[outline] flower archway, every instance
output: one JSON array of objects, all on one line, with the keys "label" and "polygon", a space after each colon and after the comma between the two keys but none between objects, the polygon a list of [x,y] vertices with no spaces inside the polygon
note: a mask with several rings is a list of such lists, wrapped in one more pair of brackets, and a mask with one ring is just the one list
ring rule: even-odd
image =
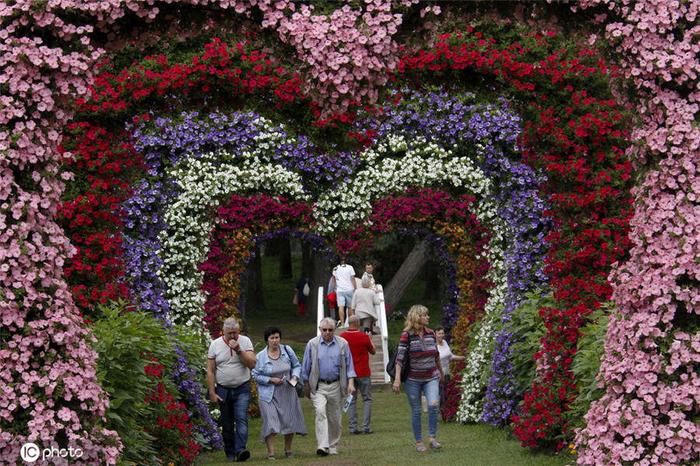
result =
[{"label": "flower archway", "polygon": [[[490,81],[513,101],[524,125],[520,143],[526,164],[546,174],[546,180],[532,180],[542,194],[551,223],[544,269],[557,306],[540,309],[546,328],[537,376],[515,421],[515,431],[525,446],[561,446],[570,429],[566,413],[578,389],[571,368],[579,332],[591,311],[612,297],[622,314],[612,318],[602,373],[607,393],[589,412],[588,425],[579,435],[582,464],[674,457],[690,463],[700,453],[689,441],[698,430],[689,419],[699,401],[685,396],[660,405],[644,396],[646,378],[655,393],[687,393],[697,382],[690,369],[696,358],[697,329],[686,321],[697,311],[697,242],[681,239],[697,231],[695,154],[698,148],[696,77],[697,57],[696,27],[684,27],[696,15],[690,4],[675,5],[673,18],[648,18],[644,12],[657,9],[611,5],[610,38],[625,37],[620,46],[633,52],[622,60],[622,72],[631,77],[644,126],[635,132],[647,145],[627,152],[637,165],[651,167],[639,188],[630,194],[633,165],[626,157],[625,117],[608,90],[608,77],[620,74],[584,46],[571,47],[554,35],[526,34],[517,42],[499,25],[476,30],[471,27],[439,37],[434,45],[399,58],[394,40],[401,16],[386,15],[393,7],[384,1],[375,12],[346,8],[325,17],[304,7],[291,23],[290,3],[215,3],[242,13],[255,12],[290,45],[318,80],[304,80],[281,61],[243,42],[229,49],[223,40],[210,42],[205,52],[183,63],[154,56],[133,67],[102,73],[86,95],[98,51],[94,48],[95,26],[103,31],[124,16],[158,18],[158,6],[113,1],[96,8],[92,3],[51,4],[41,13],[16,2],[5,11],[3,29],[3,113],[1,177],[3,263],[0,267],[2,331],[9,334],[0,348],[3,382],[15,388],[0,395],[0,454],[14,456],[24,440],[37,440],[52,446],[57,435],[90,451],[83,460],[113,463],[121,448],[117,436],[101,425],[107,402],[95,380],[95,353],[84,343],[90,338],[80,317],[96,303],[128,295],[123,278],[126,267],[150,274],[160,259],[152,254],[141,265],[121,259],[121,203],[131,197],[130,186],[141,177],[142,164],[119,121],[147,119],[155,101],[177,102],[177,94],[210,106],[209,93],[257,98],[284,117],[333,128],[334,134],[373,140],[372,132],[352,127],[356,105],[376,102],[385,79],[384,70],[397,64],[396,81],[418,83],[427,76],[434,82],[445,76]],[[465,419],[483,418],[498,425],[507,421],[514,405],[497,403],[482,412],[465,383],[466,406],[476,406]],[[72,115],[75,96],[83,118],[69,127],[64,142],[77,176],[63,200],[64,182],[71,177],[60,168],[65,156],[58,144]],[[325,45],[299,39],[317,26],[343,23],[342,31]],[[645,414],[647,435],[638,436],[639,426],[628,430],[619,420],[639,411]],[[679,65],[666,70],[667,56],[647,63],[648,49],[661,44]],[[353,61],[367,65],[356,68],[329,52],[344,44],[353,44]],[[486,407],[509,391],[500,381],[487,396]],[[52,372],[32,349],[41,347],[56,360]],[[507,369],[507,359],[493,357],[494,374]],[[638,200],[632,221],[633,237],[627,237],[633,194]],[[30,403],[33,407],[24,425],[13,424]],[[301,85],[320,102],[330,104],[323,108],[301,94]],[[148,190],[171,189],[156,183],[140,190],[149,202]],[[659,288],[638,286],[651,276]],[[504,309],[518,304],[502,293]],[[29,330],[42,329],[45,336],[25,337]],[[627,370],[622,354],[639,363]],[[581,8],[593,8],[605,2],[581,2]],[[507,330],[497,342],[508,348]],[[37,423],[47,426],[36,433],[28,427]],[[660,29],[679,32],[661,39]],[[62,226],[54,221],[60,204]],[[670,368],[664,373],[658,367],[659,360]],[[607,280],[616,261],[623,262]],[[494,177],[496,187],[508,181]],[[420,12],[440,13],[431,6]]]},{"label": "flower archway", "polygon": [[[360,225],[371,213],[371,200],[412,187],[444,185],[458,191],[464,190],[479,199],[474,213],[493,234],[482,255],[489,265],[486,280],[497,285],[485,304],[488,324],[481,325],[476,345],[467,367],[462,404],[469,414],[462,414],[462,420],[477,421],[481,419],[483,395],[486,389],[481,375],[490,364],[495,324],[501,320],[502,302],[506,295],[511,310],[521,300],[524,293],[542,282],[541,262],[546,246],[541,243],[549,222],[541,216],[544,206],[531,182],[543,180],[520,162],[515,143],[519,130],[519,119],[507,110],[505,103],[501,107],[469,103],[474,97],[470,95],[454,98],[447,95],[413,93],[398,107],[385,110],[394,119],[412,118],[417,122],[424,120],[431,124],[407,130],[389,119],[373,130],[378,141],[352,162],[351,176],[331,191],[322,192],[314,208],[315,221],[309,228],[327,234],[336,230],[335,225]],[[296,155],[301,145],[285,136],[288,132],[253,114],[203,115],[188,113],[175,120],[156,118],[141,125],[137,131],[137,146],[144,153],[149,165],[149,176],[156,179],[142,185],[129,202],[128,230],[138,233],[127,244],[148,241],[149,248],[134,248],[135,253],[148,252],[152,259],[134,257],[137,264],[149,263],[157,265],[144,285],[143,277],[133,284],[148,291],[161,290],[159,298],[165,309],[177,309],[177,315],[167,315],[176,322],[199,323],[216,317],[204,315],[206,309],[219,306],[217,296],[205,297],[202,285],[202,274],[195,271],[211,269],[211,262],[201,266],[207,251],[210,232],[216,222],[212,207],[232,195],[265,187],[268,191],[276,186],[285,193],[303,199],[309,197],[301,191],[313,186],[314,178],[303,177],[305,166],[299,163],[310,158]],[[230,285],[238,279],[240,262],[233,261],[226,276],[214,275],[204,288],[209,293],[219,289],[215,283],[223,279]],[[458,131],[436,133],[434,127],[447,125],[456,121],[462,122]],[[480,167],[502,183],[497,193],[492,193],[490,179]],[[246,245],[252,233],[241,230],[237,234]],[[466,286],[461,290],[463,306],[471,294]],[[505,372],[496,376],[494,386],[510,376]],[[292,172],[278,165],[268,166],[261,163],[285,162]],[[434,108],[418,110],[425,100],[433,102]],[[462,310],[444,322],[451,328]],[[465,331],[476,316],[472,313],[462,326]],[[506,401],[513,405],[517,398],[510,393]],[[204,154],[198,150],[223,147]],[[510,348],[497,348],[506,357]],[[193,139],[183,136],[189,132],[199,135]],[[169,186],[168,193],[153,186]],[[152,228],[144,228],[143,219],[147,219]],[[261,164],[253,170],[251,162]],[[513,277],[509,287],[507,277]]]}]

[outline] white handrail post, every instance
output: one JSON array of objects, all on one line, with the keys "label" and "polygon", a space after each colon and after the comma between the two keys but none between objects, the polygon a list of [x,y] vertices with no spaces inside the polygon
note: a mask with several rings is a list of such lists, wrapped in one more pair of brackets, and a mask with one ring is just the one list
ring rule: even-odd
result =
[{"label": "white handrail post", "polygon": [[325,314],[324,305],[324,290],[323,286],[318,286],[317,303],[317,335],[320,336],[320,331],[319,329],[321,320],[323,319]]},{"label": "white handrail post", "polygon": [[[389,360],[388,347],[388,327],[386,315],[386,310],[384,300],[383,287],[377,283],[377,292],[380,296],[380,302],[378,305],[378,312],[382,344],[383,368],[386,368]],[[384,379],[385,383],[390,383],[390,378],[384,369]]]}]

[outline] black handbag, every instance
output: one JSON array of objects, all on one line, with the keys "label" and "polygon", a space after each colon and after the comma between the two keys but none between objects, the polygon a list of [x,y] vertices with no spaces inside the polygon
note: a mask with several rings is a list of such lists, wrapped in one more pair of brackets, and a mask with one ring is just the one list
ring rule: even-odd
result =
[{"label": "black handbag", "polygon": [[[303,392],[304,388],[302,383],[301,380],[297,380],[297,384],[294,387],[299,398],[303,398],[304,397],[304,393]],[[284,345],[285,351],[287,355],[290,360],[290,372],[291,370],[291,363],[292,359],[287,345]]]},{"label": "black handbag", "polygon": [[[393,381],[395,379],[396,371],[396,360],[398,353],[398,347],[389,360],[386,367],[386,371],[389,376]],[[401,382],[405,382],[407,380],[410,369],[410,359],[409,354],[411,353],[407,350],[402,367],[401,376]]]}]

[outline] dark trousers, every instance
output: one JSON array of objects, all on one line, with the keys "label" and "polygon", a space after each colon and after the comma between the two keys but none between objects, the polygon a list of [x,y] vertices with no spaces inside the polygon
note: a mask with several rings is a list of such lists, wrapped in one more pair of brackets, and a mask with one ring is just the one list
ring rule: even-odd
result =
[{"label": "dark trousers", "polygon": [[221,414],[220,421],[222,425],[224,448],[227,457],[232,457],[237,455],[246,448],[248,436],[248,409],[251,396],[249,381],[235,388],[227,388],[217,384],[216,389],[216,393],[223,401],[219,402]]},{"label": "dark trousers", "polygon": [[444,378],[440,383],[439,389],[440,401],[441,408],[445,406],[447,393],[446,392],[447,386],[450,380],[450,376],[449,374],[445,374]]}]

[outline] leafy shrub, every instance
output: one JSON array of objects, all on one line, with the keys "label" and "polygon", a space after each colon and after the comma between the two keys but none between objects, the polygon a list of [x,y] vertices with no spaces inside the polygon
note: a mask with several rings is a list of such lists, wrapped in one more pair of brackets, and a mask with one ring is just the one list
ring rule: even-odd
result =
[{"label": "leafy shrub", "polygon": [[[120,459],[120,464],[159,464],[172,462],[176,464],[191,463],[191,456],[183,456],[183,452],[198,451],[199,446],[192,442],[191,427],[188,414],[183,405],[176,401],[177,391],[173,382],[164,373],[176,362],[172,339],[156,318],[141,311],[127,311],[125,303],[113,302],[98,308],[96,319],[91,327],[97,339],[93,344],[99,356],[97,367],[98,379],[102,387],[110,395],[110,405],[106,415],[108,428],[117,431],[124,445],[123,455]],[[195,351],[192,346],[186,344],[190,351]]]},{"label": "leafy shrub", "polygon": [[541,339],[547,332],[539,312],[540,307],[554,306],[554,301],[551,294],[544,294],[540,292],[532,292],[527,295],[527,299],[513,312],[510,327],[516,339],[512,347],[512,358],[514,381],[517,392],[520,396],[530,387],[535,376],[535,365],[534,356],[541,348]]},{"label": "leafy shrub", "polygon": [[572,406],[569,414],[571,418],[571,425],[575,427],[583,427],[585,423],[583,418],[592,402],[599,399],[604,393],[604,389],[600,388],[597,378],[602,358],[605,352],[605,340],[610,313],[615,311],[612,303],[607,303],[592,313],[589,317],[590,322],[581,328],[581,335],[578,341],[576,354],[573,361],[572,370],[575,376],[579,390],[578,396]]},{"label": "leafy shrub", "polygon": [[201,447],[193,438],[193,431],[188,412],[184,403],[178,402],[168,388],[168,384],[163,372],[164,366],[156,363],[146,366],[146,373],[157,382],[155,389],[151,389],[147,395],[146,400],[149,406],[153,409],[155,416],[155,422],[149,422],[145,427],[147,432],[155,438],[154,445],[159,452],[161,460],[169,465],[174,464],[190,465],[194,462]]}]

